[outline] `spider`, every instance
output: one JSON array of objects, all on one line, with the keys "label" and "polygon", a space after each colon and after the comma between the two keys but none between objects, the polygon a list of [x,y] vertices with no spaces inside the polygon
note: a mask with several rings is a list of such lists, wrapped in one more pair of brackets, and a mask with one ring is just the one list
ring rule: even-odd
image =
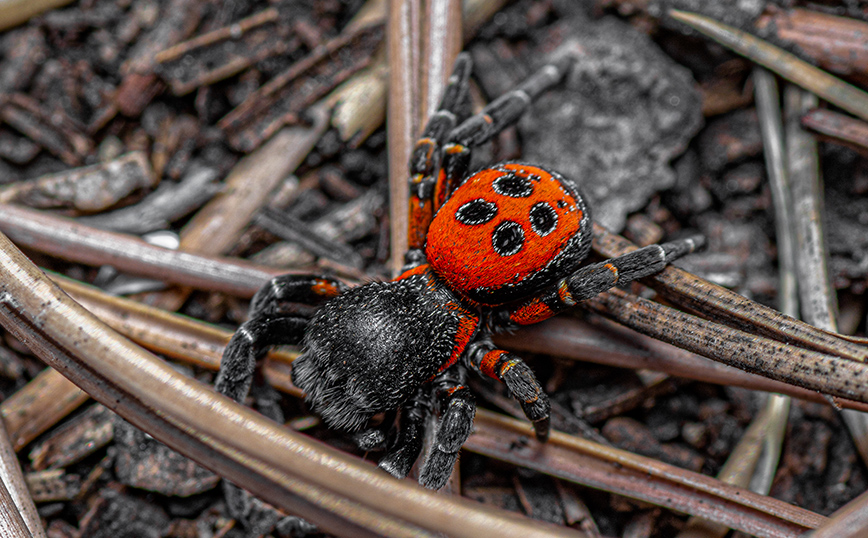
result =
[{"label": "spider", "polygon": [[[473,116],[467,112],[471,59],[465,52],[458,57],[438,110],[431,116],[410,160],[409,245],[402,274],[390,281],[369,283],[349,289],[337,280],[323,276],[286,275],[275,278],[256,294],[250,306],[250,319],[239,328],[225,350],[215,388],[240,402],[247,396],[257,361],[271,345],[301,344],[303,352],[292,366],[292,380],[329,427],[356,433],[361,446],[387,445],[379,466],[396,477],[406,477],[421,451],[425,424],[435,411],[440,417],[430,452],[418,479],[427,488],[440,489],[449,478],[460,448],[471,433],[476,407],[466,381],[469,370],[503,382],[522,407],[540,442],[548,438],[550,426],[550,401],[529,366],[518,357],[493,345],[491,333],[542,321],[608,289],[661,271],[668,263],[701,247],[701,237],[649,246],[603,262],[580,266],[590,250],[592,221],[589,209],[575,182],[541,166],[518,162],[506,162],[468,174],[472,146],[480,145],[520,118],[533,99],[561,80],[572,62],[567,56],[553,62]],[[385,413],[384,429],[366,428],[373,417]],[[298,312],[297,304],[317,306],[311,317]]]}]

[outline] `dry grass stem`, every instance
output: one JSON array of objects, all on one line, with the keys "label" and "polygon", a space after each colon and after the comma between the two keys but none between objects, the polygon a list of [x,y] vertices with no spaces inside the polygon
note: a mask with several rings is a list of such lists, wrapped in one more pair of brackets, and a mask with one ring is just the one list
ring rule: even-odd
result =
[{"label": "dry grass stem", "polygon": [[793,83],[806,89],[835,105],[863,119],[868,120],[868,94],[785,51],[743,31],[723,24],[708,17],[678,10],[670,10],[669,16],[688,25],[734,51],[767,68]]},{"label": "dry grass stem", "polygon": [[[44,529],[32,497],[29,491],[19,462],[4,425],[0,420],[0,482],[4,487],[14,503],[14,507],[6,506],[20,515],[30,535],[34,538],[47,538]],[[4,497],[3,502],[7,502]]]},{"label": "dry grass stem", "polygon": [[268,280],[287,271],[257,265],[241,259],[224,258],[168,249],[147,243],[136,236],[105,231],[45,212],[6,204],[0,204],[0,229],[20,245],[74,262],[97,266],[110,265],[121,271],[166,282],[227,293],[242,297],[250,297]]},{"label": "dry grass stem", "polygon": [[824,517],[768,497],[726,484],[716,479],[681,469],[652,459],[576,437],[554,432],[548,443],[543,445],[530,438],[530,425],[480,409],[476,418],[476,432],[464,446],[469,450],[529,467],[563,479],[653,503],[693,515],[701,516],[757,536],[783,538],[801,534],[824,523]]}]

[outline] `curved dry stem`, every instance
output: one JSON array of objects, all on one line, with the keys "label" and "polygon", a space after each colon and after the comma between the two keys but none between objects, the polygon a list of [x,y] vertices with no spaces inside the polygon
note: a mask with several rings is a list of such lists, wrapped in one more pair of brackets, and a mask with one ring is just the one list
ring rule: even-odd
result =
[{"label": "curved dry stem", "polygon": [[0,480],[0,534],[5,537],[12,538],[32,538],[32,535],[26,525],[13,500],[12,496],[4,483]]},{"label": "curved dry stem", "polygon": [[[27,486],[20,464],[12,447],[10,439],[4,426],[0,420],[0,483],[13,502],[13,506],[6,506],[3,511],[11,510],[19,514],[29,534],[36,538],[45,538],[46,535],[34,503]],[[7,500],[4,496],[1,503],[6,504]]]},{"label": "curved dry stem", "polygon": [[[128,300],[109,297],[97,290],[59,277],[64,287],[106,319],[109,323],[142,343],[168,352],[171,356],[212,369],[217,367],[223,344],[230,337],[230,332],[174,314],[167,313]],[[530,431],[528,423],[521,421],[510,422],[508,432],[488,427],[492,424],[505,419],[481,411],[481,418],[477,423],[477,433],[467,447],[522,466],[529,467],[558,476],[563,476],[605,490],[651,501],[669,508],[710,517],[719,522],[731,522],[732,512],[715,511],[708,507],[723,506],[730,502],[730,490],[718,485],[714,478],[701,477],[658,463],[664,471],[654,471],[668,475],[674,475],[685,484],[695,481],[704,481],[710,499],[700,499],[684,490],[674,497],[652,493],[658,485],[642,483],[633,492],[633,486],[625,487],[623,475],[604,473],[591,481],[568,474],[555,463],[551,468],[540,466],[539,454],[534,451],[522,452],[513,448],[523,446],[522,437]],[[637,469],[645,473],[652,460],[629,454],[558,433],[556,445],[582,446],[582,451],[596,454],[589,470],[624,465],[625,459],[642,463]],[[293,355],[281,353],[272,361],[266,363],[266,378],[273,383],[278,377],[284,384],[277,386],[285,391],[289,387],[286,369]],[[764,505],[767,514],[761,516],[741,510],[739,517],[746,518],[738,528],[761,528],[765,525],[773,527],[784,524],[763,522],[778,510],[777,505]],[[603,353],[597,348],[596,355],[628,356],[630,350],[616,344],[633,339],[603,334],[598,343],[610,343]],[[498,452],[477,447],[491,445],[512,447]],[[659,343],[671,351],[657,350],[656,354],[687,353]],[[65,390],[78,391],[66,382],[67,389],[55,388],[53,397],[57,398]],[[805,513],[802,523],[813,521],[811,513]],[[161,332],[166,331],[168,343],[159,341]],[[575,347],[570,344],[560,343],[562,348]],[[22,389],[12,399],[21,399]],[[60,377],[55,371],[45,373]],[[574,461],[576,455],[571,455],[569,461]],[[673,486],[666,486],[667,493]],[[570,322],[564,319],[556,322]]]},{"label": "curved dry stem", "polygon": [[[782,393],[805,400],[829,404],[828,398],[817,392],[736,368],[680,348],[625,327],[596,314],[588,314],[582,319],[560,316],[540,324],[523,328],[515,333],[498,335],[494,339],[498,346],[514,351],[545,354],[571,360],[578,360],[623,368],[648,369],[684,378],[722,385],[731,385],[759,391]],[[836,398],[836,406],[868,412],[868,405],[853,400]]]},{"label": "curved dry stem", "polygon": [[617,321],[644,334],[648,334],[674,345],[744,370],[823,393],[868,403],[868,364],[797,347],[729,327],[613,289],[585,302],[590,309]]}]

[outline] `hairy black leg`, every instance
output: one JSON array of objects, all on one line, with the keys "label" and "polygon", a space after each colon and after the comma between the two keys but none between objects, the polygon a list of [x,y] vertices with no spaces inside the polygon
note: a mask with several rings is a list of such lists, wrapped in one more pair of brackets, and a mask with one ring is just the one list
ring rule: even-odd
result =
[{"label": "hairy black leg", "polygon": [[398,478],[403,478],[407,476],[418,458],[422,449],[427,422],[432,411],[431,404],[431,387],[426,384],[419,387],[412,397],[402,406],[398,423],[397,433],[388,451],[380,460],[379,467]]},{"label": "hairy black leg", "polygon": [[[250,390],[258,360],[265,354],[270,346],[285,344],[296,344],[300,342],[308,323],[307,319],[299,317],[276,317],[263,316],[253,318],[241,325],[225,348],[215,386],[216,391],[242,403]],[[266,508],[252,498],[249,493],[224,480],[224,495],[229,513],[247,527],[253,522],[262,519],[255,514],[262,513],[270,514]]]},{"label": "hairy black leg", "polygon": [[415,145],[409,164],[409,190],[410,194],[408,239],[410,251],[424,248],[428,225],[439,207],[445,200],[448,188],[444,186],[445,177],[437,172],[441,164],[440,152],[447,136],[466,115],[466,111],[469,107],[469,77],[472,65],[469,54],[461,53],[457,57],[438,109],[430,116],[420,138]]},{"label": "hairy black leg", "polygon": [[479,113],[467,119],[449,133],[447,143],[468,147],[477,146],[487,141],[518,120],[527,109],[533,100],[546,90],[557,84],[561,81],[574,61],[567,56],[563,56],[557,60],[542,67],[516,88],[491,102]]},{"label": "hairy black leg", "polygon": [[550,430],[550,410],[551,406],[547,395],[542,388],[529,366],[520,358],[508,352],[496,348],[487,337],[476,341],[469,345],[465,354],[466,360],[471,369],[500,381],[505,384],[514,398],[518,401],[527,417],[533,424],[536,436],[540,441],[545,442],[548,438]]},{"label": "hairy black leg", "polygon": [[270,346],[292,344],[299,344],[309,320],[299,317],[256,317],[241,325],[225,348],[215,386],[217,391],[239,402],[243,401],[249,391],[254,375],[257,361],[263,356]]},{"label": "hairy black leg", "polygon": [[704,244],[704,238],[700,236],[692,237],[658,245],[651,245],[612,259],[582,267],[572,274],[559,281],[535,297],[520,304],[515,308],[497,313],[498,322],[524,325],[536,323],[574,306],[579,302],[593,297],[616,286],[658,273],[674,260],[700,249]]},{"label": "hairy black leg", "polygon": [[489,140],[514,123],[522,116],[534,99],[546,90],[557,84],[562,80],[573,61],[566,55],[558,60],[543,67],[514,89],[491,102],[478,113],[464,120],[450,131],[443,146],[442,173],[443,178],[440,196],[444,199],[451,195],[462,179],[466,177],[471,157],[470,148],[477,146]]},{"label": "hairy black leg", "polygon": [[250,396],[256,409],[264,416],[276,422],[281,424],[285,422],[285,416],[281,404],[283,397],[276,389],[265,380],[261,369],[257,369],[250,391]]},{"label": "hairy black leg", "polygon": [[347,286],[338,280],[318,275],[305,275],[287,274],[273,278],[258,291],[251,300],[249,311],[250,319],[266,316],[272,316],[294,312],[292,305],[300,305],[317,306],[347,290]]},{"label": "hairy black leg", "polygon": [[470,390],[465,384],[464,369],[457,365],[438,375],[432,383],[441,403],[441,416],[430,452],[423,466],[419,481],[422,486],[432,489],[440,489],[446,484],[453,469],[461,448],[471,433],[476,410],[475,400]]},{"label": "hairy black leg", "polygon": [[705,239],[700,236],[696,236],[677,241],[644,247],[624,255],[584,267],[566,279],[572,299],[578,301],[588,299],[619,284],[625,284],[660,272],[671,262],[702,247]]},{"label": "hairy black leg", "polygon": [[[249,308],[250,319],[240,326],[224,350],[221,366],[215,384],[217,391],[241,402],[248,394],[255,372],[256,364],[270,346],[286,344],[298,344],[303,336],[307,323],[306,317],[290,314],[293,304],[317,305],[343,292],[347,287],[339,281],[316,275],[300,275],[288,274],[273,278],[254,295]],[[267,399],[268,393],[263,393]]]}]

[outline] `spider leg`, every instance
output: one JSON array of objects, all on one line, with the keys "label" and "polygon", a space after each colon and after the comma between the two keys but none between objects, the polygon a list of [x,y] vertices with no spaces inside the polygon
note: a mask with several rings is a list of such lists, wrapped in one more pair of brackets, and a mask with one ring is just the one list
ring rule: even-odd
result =
[{"label": "spider leg", "polygon": [[[265,315],[253,318],[241,325],[225,348],[215,386],[216,391],[242,403],[250,391],[257,363],[271,345],[286,344],[295,344],[300,342],[308,323],[307,318],[283,316],[273,317]],[[228,481],[224,481],[224,495],[229,513],[247,527],[251,524],[254,510],[262,511],[260,504],[248,493]]]},{"label": "spider leg", "polygon": [[402,406],[398,426],[397,434],[388,451],[379,461],[378,466],[399,479],[407,476],[421,453],[428,419],[432,411],[430,395],[431,388],[427,383],[418,388],[415,394]]},{"label": "spider leg", "polygon": [[469,84],[469,77],[472,65],[469,54],[461,52],[456,59],[452,74],[449,79],[437,111],[431,115],[421,137],[417,142],[412,154],[409,167],[410,205],[408,238],[410,249],[424,249],[428,226],[433,216],[446,197],[445,178],[442,170],[438,173],[440,163],[439,152],[447,136],[462,118],[459,109],[468,102]]},{"label": "spider leg", "polygon": [[566,55],[544,66],[511,91],[499,97],[484,107],[482,111],[472,116],[453,129],[448,136],[448,144],[466,147],[477,146],[489,140],[514,123],[522,116],[534,99],[561,81],[574,61]]},{"label": "spider leg", "polygon": [[472,393],[465,383],[465,373],[462,367],[446,369],[433,380],[435,392],[443,403],[441,416],[430,453],[423,466],[419,481],[421,485],[430,489],[440,489],[445,485],[454,467],[459,451],[471,433],[476,410],[476,405]]},{"label": "spider leg", "polygon": [[538,96],[558,83],[562,80],[573,61],[570,57],[564,56],[544,66],[511,91],[499,97],[484,107],[482,111],[466,119],[449,132],[443,150],[440,177],[438,184],[439,201],[438,208],[452,193],[466,176],[470,165],[471,148],[483,144],[517,121]]},{"label": "spider leg", "polygon": [[547,441],[550,430],[550,410],[551,406],[547,395],[542,388],[531,369],[522,359],[511,353],[496,348],[489,339],[485,338],[477,341],[469,346],[465,356],[469,365],[473,370],[504,383],[521,406],[526,416],[533,424],[537,439],[543,442]]},{"label": "spider leg", "polygon": [[217,391],[237,401],[243,401],[250,389],[257,361],[264,356],[270,346],[286,344],[296,344],[300,342],[308,323],[307,318],[297,317],[278,317],[261,316],[252,319],[241,325],[225,348],[215,386]]},{"label": "spider leg", "polygon": [[704,239],[700,235],[659,245],[651,245],[605,261],[584,266],[574,273],[562,279],[535,297],[520,304],[516,307],[498,314],[502,316],[498,321],[523,325],[537,323],[616,286],[659,273],[671,262],[704,246]]},{"label": "spider leg", "polygon": [[409,250],[424,249],[429,224],[435,213],[466,175],[470,162],[470,148],[484,143],[518,120],[534,99],[546,90],[560,82],[573,60],[566,55],[543,67],[512,91],[494,100],[479,113],[464,119],[460,110],[468,101],[469,79],[472,63],[469,54],[463,53],[457,57],[454,68],[438,110],[431,116],[421,137],[415,146],[410,162],[410,212],[408,236]]},{"label": "spider leg", "polygon": [[271,316],[293,312],[292,304],[317,306],[325,301],[342,293],[347,289],[343,283],[335,279],[316,275],[308,275],[286,274],[274,278],[257,291],[251,301],[248,314],[251,319],[264,316]]},{"label": "spider leg", "polygon": [[250,319],[239,327],[224,350],[220,368],[215,384],[216,391],[242,402],[250,390],[257,361],[261,358],[270,346],[284,344],[296,344],[300,342],[308,321],[306,317],[290,313],[294,304],[318,304],[341,293],[346,289],[345,285],[334,279],[313,275],[298,275],[288,274],[273,278],[254,295],[249,308]]},{"label": "spider leg", "polygon": [[[225,348],[215,386],[217,391],[238,401],[243,401],[250,391],[258,362],[271,346],[285,344],[299,344],[309,323],[307,317],[295,313],[294,305],[317,305],[345,290],[345,286],[337,280],[313,275],[282,275],[273,279],[259,290],[251,300],[249,320],[241,325]],[[224,495],[229,513],[248,527],[260,518],[255,513],[271,514],[269,510],[248,493],[228,481],[224,481]],[[281,411],[276,404],[260,410],[277,420]],[[263,389],[266,398],[270,397],[268,386]]]}]

